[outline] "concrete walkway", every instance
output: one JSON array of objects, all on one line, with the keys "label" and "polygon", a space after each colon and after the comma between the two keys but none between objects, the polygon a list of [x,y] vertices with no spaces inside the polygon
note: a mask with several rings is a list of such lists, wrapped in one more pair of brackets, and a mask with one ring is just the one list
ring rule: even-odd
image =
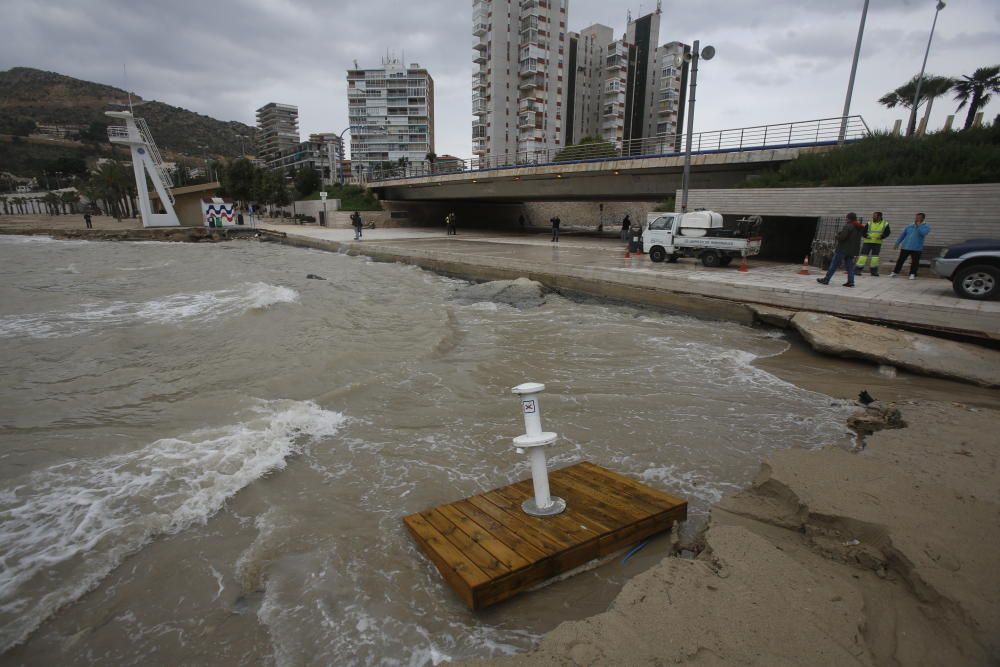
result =
[{"label": "concrete walkway", "polygon": [[[815,282],[823,273],[813,268],[811,277],[798,275],[799,266],[751,260],[749,273],[740,273],[736,267],[706,269],[693,259],[683,259],[675,264],[653,264],[646,255],[624,259],[623,244],[616,240],[565,235],[558,244],[550,242],[548,235],[486,232],[459,230],[459,236],[447,237],[441,229],[392,228],[365,230],[361,242],[353,242],[353,230],[264,223],[260,226],[315,246],[417,264],[426,268],[483,279],[525,275],[552,287],[677,308],[698,314],[709,314],[696,302],[698,297],[738,304],[755,304],[832,314],[879,323],[900,325],[919,330],[945,332],[1000,340],[1000,301],[982,302],[956,298],[949,282],[936,277],[926,268],[918,279],[858,277],[855,289],[841,287],[845,274],[838,275],[828,287]],[[661,299],[651,299],[650,291],[661,294]],[[686,304],[683,295],[692,297]]]}]

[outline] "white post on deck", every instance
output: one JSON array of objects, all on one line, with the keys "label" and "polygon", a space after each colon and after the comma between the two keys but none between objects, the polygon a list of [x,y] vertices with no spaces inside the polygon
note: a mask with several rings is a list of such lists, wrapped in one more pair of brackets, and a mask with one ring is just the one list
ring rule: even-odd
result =
[{"label": "white post on deck", "polygon": [[553,432],[544,432],[541,427],[539,395],[545,388],[545,384],[528,382],[513,388],[512,393],[519,395],[526,433],[515,438],[513,442],[518,453],[528,452],[531,466],[534,498],[522,502],[522,510],[528,515],[540,517],[557,515],[566,509],[566,501],[560,498],[550,496],[550,492],[544,448],[555,442],[558,436]]}]

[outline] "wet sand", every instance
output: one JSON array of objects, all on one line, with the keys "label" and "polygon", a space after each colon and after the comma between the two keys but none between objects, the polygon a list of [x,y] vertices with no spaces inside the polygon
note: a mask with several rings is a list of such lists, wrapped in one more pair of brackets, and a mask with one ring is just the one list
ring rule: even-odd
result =
[{"label": "wet sand", "polygon": [[1000,540],[1000,455],[995,430],[1000,418],[1000,392],[900,373],[891,378],[874,365],[819,356],[797,339],[786,353],[757,361],[756,365],[794,384],[840,398],[854,398],[862,388],[883,400],[896,402],[908,426],[869,435],[856,452],[838,445],[811,451],[795,447],[770,456],[750,488],[727,496],[713,508],[703,539],[703,551],[695,558],[667,557],[629,582],[606,612],[585,620],[565,623],[547,635],[533,653],[489,663],[519,665],[650,665],[654,664],[741,665],[995,665],[1000,659],[1000,575],[994,564]]}]

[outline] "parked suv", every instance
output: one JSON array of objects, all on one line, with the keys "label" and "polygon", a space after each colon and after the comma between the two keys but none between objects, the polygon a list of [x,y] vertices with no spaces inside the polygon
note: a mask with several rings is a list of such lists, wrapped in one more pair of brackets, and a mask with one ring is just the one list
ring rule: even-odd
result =
[{"label": "parked suv", "polygon": [[980,300],[1000,298],[1000,240],[986,239],[973,239],[943,249],[939,257],[933,260],[931,269],[941,277],[951,280],[955,292],[959,297]]}]

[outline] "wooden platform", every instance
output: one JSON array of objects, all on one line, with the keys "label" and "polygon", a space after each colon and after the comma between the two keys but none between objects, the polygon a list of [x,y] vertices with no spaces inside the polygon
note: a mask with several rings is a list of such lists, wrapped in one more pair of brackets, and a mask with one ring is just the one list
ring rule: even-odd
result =
[{"label": "wooden platform", "polygon": [[588,462],[582,462],[550,473],[551,493],[568,501],[566,512],[554,517],[537,518],[526,515],[521,509],[521,503],[533,495],[530,479],[496,490],[405,517],[404,523],[419,546],[436,566],[446,580],[471,609],[481,609],[506,599],[545,580],[670,528],[675,521],[687,519],[687,502]]}]

